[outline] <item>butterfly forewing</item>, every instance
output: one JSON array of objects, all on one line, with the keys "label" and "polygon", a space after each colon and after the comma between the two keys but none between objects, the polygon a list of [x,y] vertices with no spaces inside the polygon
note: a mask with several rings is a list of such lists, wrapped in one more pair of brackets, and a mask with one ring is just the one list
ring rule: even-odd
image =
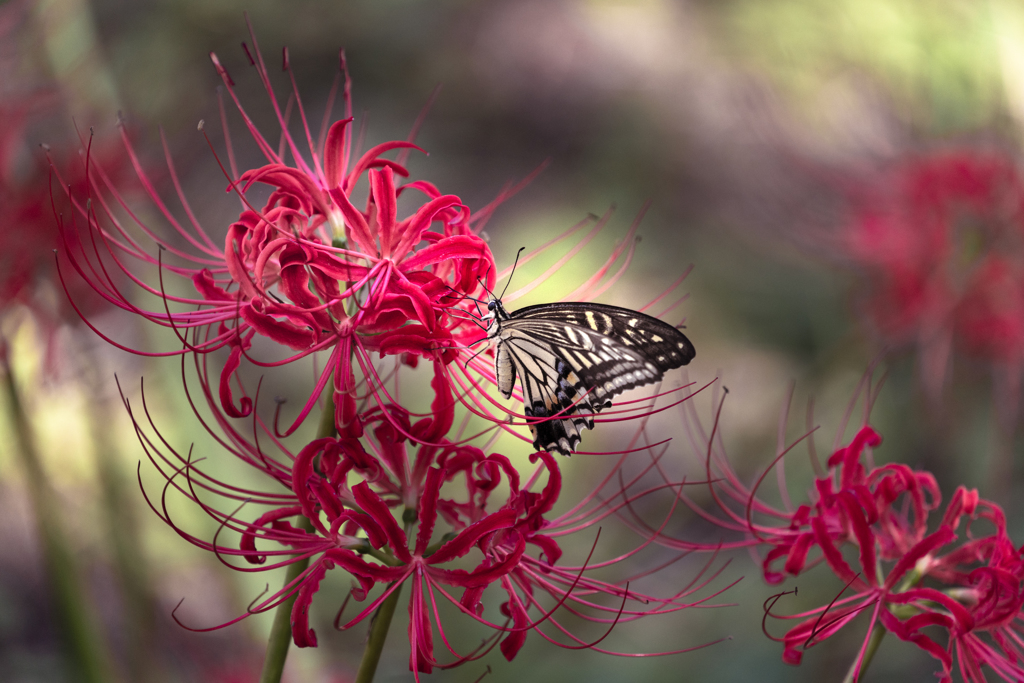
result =
[{"label": "butterfly forewing", "polygon": [[496,371],[500,389],[508,398],[518,373],[522,383],[525,413],[531,418],[556,417],[530,424],[535,448],[570,454],[579,442],[581,429],[593,427],[593,415],[612,404],[610,399],[623,391],[660,380],[665,371],[688,364],[696,352],[687,338],[675,328],[657,319],[629,309],[590,303],[561,303],[532,306],[507,314],[501,308],[497,317],[498,329],[491,335],[497,340]]}]

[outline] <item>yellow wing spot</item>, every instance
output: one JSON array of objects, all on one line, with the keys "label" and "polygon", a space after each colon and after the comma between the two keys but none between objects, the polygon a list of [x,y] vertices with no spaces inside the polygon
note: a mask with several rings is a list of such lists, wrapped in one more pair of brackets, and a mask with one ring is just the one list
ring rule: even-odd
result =
[{"label": "yellow wing spot", "polygon": [[586,320],[588,325],[592,330],[597,331],[598,329],[595,317],[593,311],[586,311],[585,314]]},{"label": "yellow wing spot", "polygon": [[657,335],[653,335],[651,339],[655,343],[664,341],[663,340],[663,338]]},{"label": "yellow wing spot", "polygon": [[638,322],[638,318],[634,318],[630,320],[629,320],[627,324],[631,327],[635,327],[636,326]]}]

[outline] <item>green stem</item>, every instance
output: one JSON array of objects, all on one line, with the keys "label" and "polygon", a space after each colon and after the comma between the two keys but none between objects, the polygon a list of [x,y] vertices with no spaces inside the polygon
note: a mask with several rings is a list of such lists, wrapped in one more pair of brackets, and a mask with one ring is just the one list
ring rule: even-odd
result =
[{"label": "green stem", "polygon": [[888,630],[878,622],[874,627],[871,634],[862,660],[860,660],[859,673],[858,677],[858,663],[854,661],[842,683],[856,683],[857,679],[863,676]]},{"label": "green stem", "polygon": [[[261,674],[260,683],[279,683],[282,676],[290,645],[292,641],[291,614],[297,594],[293,595],[279,605],[276,611],[268,643],[263,669]],[[285,586],[295,580],[308,566],[310,560],[306,559],[294,562],[288,567],[285,579]],[[314,529],[308,519],[302,518],[299,526],[310,532]]]},{"label": "green stem", "polygon": [[[276,610],[268,642],[260,683],[280,683],[288,653],[292,640],[291,615],[297,592],[280,604]],[[316,438],[330,437],[336,435],[335,422],[335,405],[333,399],[333,388],[329,382],[326,392],[327,396]],[[308,568],[309,558],[293,562],[288,567],[285,579],[285,585],[289,584]],[[306,517],[299,517],[299,527],[310,533],[315,532],[311,523]]]},{"label": "green stem", "polygon": [[88,419],[90,440],[94,447],[94,458],[100,492],[100,501],[113,561],[119,579],[125,622],[125,655],[129,681],[157,683],[166,679],[156,648],[154,628],[156,611],[155,599],[149,577],[148,563],[140,535],[136,506],[119,452],[109,426],[114,410],[110,396],[103,386],[98,369],[104,366],[94,351],[94,345],[87,342],[74,349],[79,358],[83,384],[95,398],[85,410]]},{"label": "green stem", "polygon": [[356,678],[354,683],[371,683],[373,679],[382,654],[386,638],[397,606],[401,591],[400,584],[381,605],[373,619],[369,637]]},{"label": "green stem", "polygon": [[0,350],[0,363],[3,374],[8,406],[16,433],[17,446],[36,523],[58,620],[65,642],[69,663],[74,669],[73,678],[88,683],[106,683],[112,680],[112,668],[100,631],[93,622],[93,610],[89,609],[73,552],[67,541],[58,511],[59,500],[48,480],[36,447],[35,440],[5,351]]}]

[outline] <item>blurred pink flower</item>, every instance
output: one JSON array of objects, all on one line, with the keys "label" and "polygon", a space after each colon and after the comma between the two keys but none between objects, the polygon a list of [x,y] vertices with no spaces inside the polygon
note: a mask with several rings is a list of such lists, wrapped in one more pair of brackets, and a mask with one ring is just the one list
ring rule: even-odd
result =
[{"label": "blurred pink flower", "polygon": [[[58,346],[56,333],[61,325],[79,323],[79,317],[63,292],[73,296],[79,309],[92,316],[105,309],[105,302],[84,281],[62,282],[58,262],[62,239],[54,217],[56,212],[66,212],[68,208],[43,152],[29,142],[28,123],[35,118],[57,118],[60,114],[55,92],[38,91],[21,99],[0,104],[0,316],[9,316],[19,311],[28,311],[45,346],[44,369],[49,376],[55,374],[66,356]],[[63,181],[73,193],[84,193],[87,189],[87,175],[81,159],[71,155],[61,164],[66,170]],[[113,176],[120,175],[122,167],[105,143],[101,151]]]},{"label": "blurred pink flower", "polygon": [[930,394],[936,397],[946,379],[953,351],[984,358],[1018,375],[1024,360],[1024,185],[1015,160],[1003,153],[964,149],[908,159],[883,175],[875,184],[851,191],[851,215],[840,237],[846,254],[864,274],[859,305],[882,339],[891,346],[918,346],[923,379]]}]

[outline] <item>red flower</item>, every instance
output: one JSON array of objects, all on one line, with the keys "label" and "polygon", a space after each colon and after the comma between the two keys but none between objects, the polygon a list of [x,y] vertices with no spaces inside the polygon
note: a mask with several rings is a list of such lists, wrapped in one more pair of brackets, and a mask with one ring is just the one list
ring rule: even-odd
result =
[{"label": "red flower", "polygon": [[[36,290],[43,283],[55,288],[60,287],[55,266],[54,250],[60,245],[60,237],[54,222],[54,200],[49,169],[41,153],[36,157],[19,158],[17,152],[29,147],[26,132],[26,125],[30,116],[53,108],[49,98],[39,93],[18,104],[0,107],[0,206],[2,213],[0,228],[0,307],[5,310],[21,305],[29,306],[42,320],[57,320],[74,311],[52,296],[50,305],[44,303]],[[86,179],[80,162],[71,166],[66,181],[77,191],[85,191]],[[77,293],[84,297],[88,289],[79,287]]]},{"label": "red flower", "polygon": [[[718,576],[704,571],[670,596],[646,595],[627,580],[612,583],[589,576],[658,548],[650,539],[618,558],[564,566],[558,538],[610,522],[657,494],[670,496],[662,526],[671,518],[680,483],[643,489],[638,483],[658,460],[651,451],[664,443],[640,450],[651,454],[652,465],[629,479],[611,483],[626,457],[622,457],[599,489],[562,516],[550,516],[561,494],[561,474],[555,457],[543,452],[530,457],[537,468],[525,478],[503,454],[487,453],[452,432],[456,406],[441,360],[435,360],[431,411],[417,419],[396,403],[369,407],[357,416],[365,428],[361,437],[319,438],[293,454],[281,445],[278,456],[263,451],[258,443],[276,438],[263,426],[259,440],[245,438],[222,412],[200,366],[203,394],[232,453],[279,485],[279,492],[249,490],[210,477],[199,463],[172,450],[161,437],[153,439],[138,431],[151,461],[168,479],[159,503],[147,495],[153,509],[187,541],[211,551],[232,568],[242,571],[265,571],[308,558],[312,562],[296,580],[251,607],[244,616],[272,609],[292,595],[297,595],[292,614],[293,639],[298,646],[317,646],[317,636],[309,624],[308,610],[327,571],[340,567],[355,578],[351,597],[363,602],[378,584],[384,590],[347,622],[338,615],[337,628],[346,629],[366,620],[395,590],[409,583],[411,667],[417,674],[479,658],[498,643],[509,661],[519,652],[529,630],[565,647],[602,649],[574,634],[555,615],[558,609],[612,629],[616,624],[708,603],[718,592],[697,600],[685,600]],[[460,654],[449,644],[436,603],[441,597],[494,633],[483,646]],[[166,501],[172,489],[198,504],[222,527],[212,542],[193,535],[176,525]],[[508,596],[499,619],[485,617],[481,595],[494,584]],[[455,661],[440,664],[434,653],[435,627]],[[225,531],[239,535],[237,546],[218,540]],[[292,522],[306,518],[313,528],[305,531]],[[243,514],[243,509],[254,505],[265,509],[259,514]],[[206,500],[213,495],[227,503],[225,509]],[[242,557],[250,566],[229,563],[231,557]]]},{"label": "red flower", "polygon": [[[805,650],[824,641],[862,615],[869,615],[863,642],[851,672],[855,681],[867,659],[873,630],[880,626],[938,659],[947,682],[955,665],[966,681],[985,681],[981,666],[988,665],[1002,680],[1015,681],[1024,677],[1024,642],[1018,632],[1024,625],[1024,560],[1007,535],[1004,515],[998,505],[981,499],[976,491],[959,487],[937,521],[930,516],[941,509],[941,496],[933,475],[898,463],[875,466],[866,450],[881,445],[881,438],[870,426],[863,426],[847,446],[837,449],[828,460],[828,472],[816,478],[810,501],[794,506],[783,487],[786,509],[775,508],[756,497],[767,470],[753,487],[744,486],[714,441],[714,433],[704,444],[711,491],[724,517],[706,513],[704,517],[729,530],[742,532],[745,538],[721,546],[763,549],[762,573],[769,584],[779,584],[789,576],[799,576],[817,565],[825,565],[844,586],[829,604],[791,615],[777,615],[775,606],[794,591],[777,594],[765,602],[765,616],[800,622],[776,639],[784,644],[783,661],[798,665]],[[796,443],[781,449],[771,467],[776,467]],[[946,633],[945,644],[934,638],[936,627]],[[674,547],[694,547],[679,540]]]},{"label": "red flower", "polygon": [[852,214],[841,236],[847,255],[864,273],[861,302],[864,312],[886,343],[897,346],[918,345],[925,380],[933,393],[941,387],[953,349],[1019,369],[1024,357],[1024,184],[1015,161],[1004,154],[966,149],[908,160],[884,175],[876,187],[858,189],[851,198]]},{"label": "red flower", "polygon": [[[339,74],[346,117],[323,128],[322,140],[314,144],[297,90],[293,93],[305,134],[304,143],[291,134],[260,53],[246,49],[277,114],[288,157],[268,142],[252,123],[235,94],[232,80],[215,55],[212,61],[268,163],[240,174],[228,170],[229,188],[246,207],[229,229],[221,249],[191,211],[168,155],[168,172],[190,222],[182,225],[167,207],[124,136],[125,148],[152,203],[177,234],[177,241],[162,238],[130,207],[100,165],[90,164],[89,191],[70,194],[81,221],[93,235],[81,241],[69,221],[63,224],[68,253],[78,273],[111,303],[175,330],[187,341],[185,350],[206,353],[228,346],[233,351],[221,379],[223,406],[231,415],[247,415],[252,401],[243,397],[237,405],[231,391],[233,378],[256,333],[298,352],[279,364],[326,349],[332,354],[295,424],[304,420],[321,388],[333,374],[339,426],[355,437],[359,432],[352,395],[355,384],[353,353],[406,354],[452,362],[456,347],[478,334],[470,316],[470,296],[483,286],[492,288],[496,273],[492,254],[478,233],[495,206],[519,188],[512,188],[474,217],[456,195],[446,195],[424,180],[396,184],[396,178],[409,175],[401,162],[382,158],[388,151],[418,149],[412,142],[395,141],[379,144],[360,155],[353,148],[350,88],[343,54]],[[111,281],[107,273],[119,270],[161,300],[153,310],[145,310]],[[171,296],[163,281],[163,271],[192,280],[197,296]],[[133,272],[132,261],[161,266],[160,283],[147,284]],[[137,241],[134,229],[122,224],[123,212],[160,248],[156,256]],[[398,197],[421,196],[424,200],[409,216],[398,216]],[[260,208],[250,203],[249,192],[256,183],[271,187],[271,195]],[[364,207],[354,206],[351,195],[364,177],[370,187]],[[106,246],[104,258],[79,244]]]}]

